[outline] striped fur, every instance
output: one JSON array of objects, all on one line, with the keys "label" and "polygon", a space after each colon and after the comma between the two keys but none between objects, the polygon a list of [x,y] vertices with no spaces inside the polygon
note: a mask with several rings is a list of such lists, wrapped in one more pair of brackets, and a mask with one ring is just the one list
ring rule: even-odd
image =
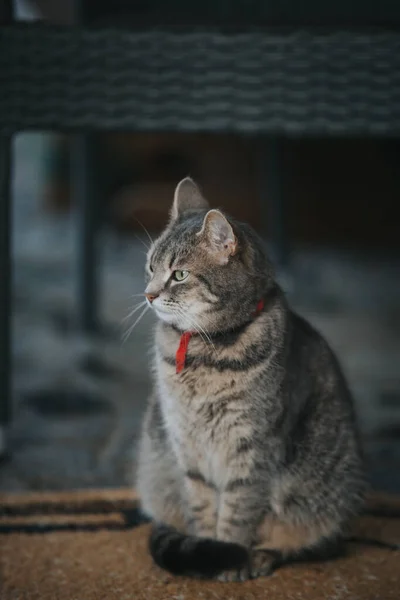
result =
[{"label": "striped fur", "polygon": [[212,578],[225,570],[234,568],[238,570],[246,566],[248,561],[248,553],[246,549],[234,543],[227,543],[207,538],[200,538],[180,533],[168,526],[160,525],[154,528],[150,537],[150,551],[157,565],[176,575],[191,575]]},{"label": "striped fur", "polygon": [[[152,305],[160,319],[156,330],[154,349],[154,389],[143,424],[137,482],[144,509],[156,523],[150,546],[156,563],[175,573],[239,580],[270,573],[277,560],[315,551],[340,536],[349,518],[361,509],[366,487],[351,398],[339,366],[326,341],[303,319],[292,312],[274,278],[272,268],[254,231],[216,211],[210,211],[194,182],[183,180],[176,191],[170,224],[149,251],[147,292],[157,296]],[[190,341],[184,370],[177,375],[174,356],[183,330],[198,330]],[[173,281],[173,271],[178,269],[190,272],[184,282]],[[255,318],[254,311],[261,297],[265,302],[263,311]]]}]

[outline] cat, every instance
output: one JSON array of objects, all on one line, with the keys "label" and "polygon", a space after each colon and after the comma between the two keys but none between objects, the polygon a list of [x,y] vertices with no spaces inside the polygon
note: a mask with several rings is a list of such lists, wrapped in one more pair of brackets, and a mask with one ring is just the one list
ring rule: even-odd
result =
[{"label": "cat", "polygon": [[352,399],[339,365],[327,342],[307,322],[291,310],[277,282],[260,238],[250,227],[210,208],[196,183],[187,177],[176,186],[169,224],[148,252],[146,270],[148,281],[144,296],[158,317],[154,347],[154,390],[148,404],[141,434],[136,482],[143,510],[154,522],[149,544],[155,563],[175,574],[237,582],[271,573],[281,562],[302,557],[318,557],[337,547],[350,518],[362,509],[367,487]]}]

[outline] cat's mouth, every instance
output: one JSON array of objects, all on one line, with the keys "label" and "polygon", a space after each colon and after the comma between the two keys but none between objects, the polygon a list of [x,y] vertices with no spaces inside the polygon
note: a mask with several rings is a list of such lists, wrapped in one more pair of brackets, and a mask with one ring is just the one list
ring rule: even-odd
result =
[{"label": "cat's mouth", "polygon": [[161,299],[155,299],[149,306],[154,310],[158,318],[162,321],[166,323],[181,327],[187,328],[188,324],[191,320],[186,311],[183,315],[184,309],[176,307],[172,307],[164,304]]},{"label": "cat's mouth", "polygon": [[157,299],[152,302],[153,303],[148,302],[149,306],[154,309],[157,313],[162,313],[171,314],[171,310],[162,303],[158,302],[158,300]]}]

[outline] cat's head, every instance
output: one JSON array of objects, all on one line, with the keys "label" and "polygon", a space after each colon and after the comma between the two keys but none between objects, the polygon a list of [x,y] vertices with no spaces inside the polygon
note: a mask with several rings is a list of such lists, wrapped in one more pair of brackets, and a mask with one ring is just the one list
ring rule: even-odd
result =
[{"label": "cat's head", "polygon": [[162,321],[176,326],[181,330],[203,330],[208,333],[214,333],[238,326],[250,318],[258,302],[273,284],[273,278],[271,266],[264,254],[261,241],[250,227],[236,222],[218,210],[211,209],[196,184],[188,177],[179,183],[175,191],[170,221],[166,229],[148,251],[146,266],[148,282],[145,292],[148,302]]}]

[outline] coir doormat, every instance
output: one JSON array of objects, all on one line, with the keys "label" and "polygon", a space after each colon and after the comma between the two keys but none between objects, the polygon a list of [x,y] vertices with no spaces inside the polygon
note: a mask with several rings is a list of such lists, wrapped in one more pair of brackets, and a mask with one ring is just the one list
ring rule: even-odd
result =
[{"label": "coir doormat", "polygon": [[61,493],[35,493],[20,495],[0,495],[0,600],[236,600],[399,600],[400,594],[400,497],[376,496],[371,497],[365,514],[356,521],[352,531],[353,541],[347,543],[345,555],[331,562],[288,565],[278,570],[270,577],[241,583],[222,583],[176,578],[154,566],[147,550],[149,523],[144,523],[137,508],[137,498],[131,490],[104,490]]}]

